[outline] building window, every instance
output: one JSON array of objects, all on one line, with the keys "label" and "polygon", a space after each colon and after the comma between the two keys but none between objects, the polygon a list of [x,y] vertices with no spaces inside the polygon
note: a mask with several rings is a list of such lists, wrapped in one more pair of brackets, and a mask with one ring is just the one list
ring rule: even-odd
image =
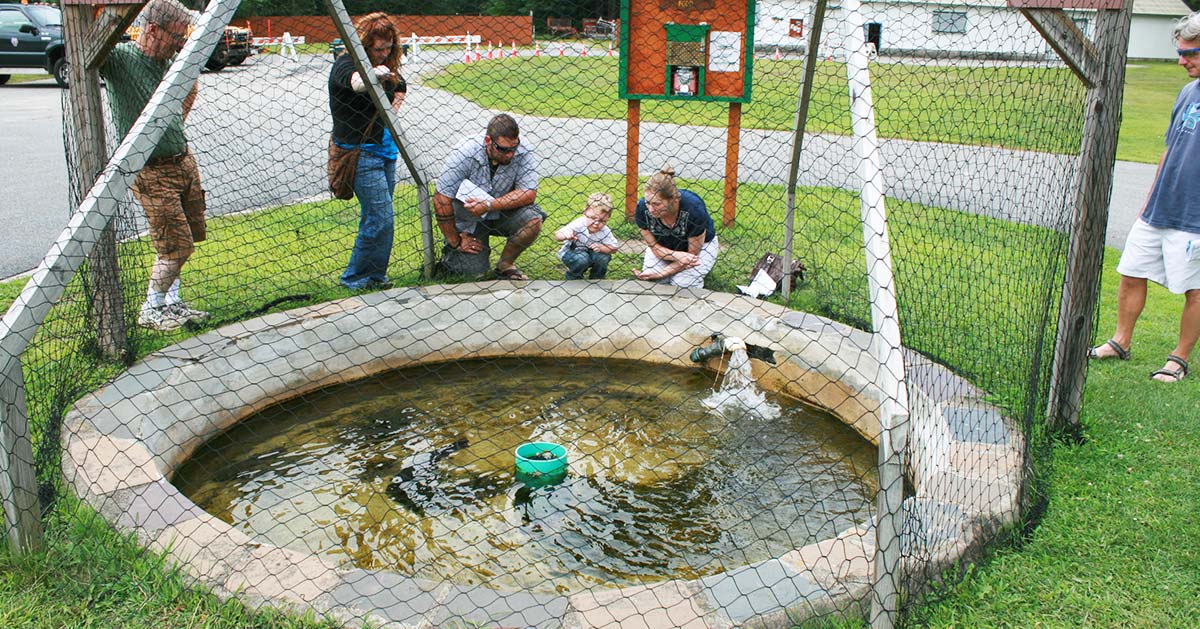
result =
[{"label": "building window", "polygon": [[933,16],[932,29],[934,33],[965,34],[967,31],[967,13],[964,11],[955,11],[942,10],[938,11],[933,11]]}]

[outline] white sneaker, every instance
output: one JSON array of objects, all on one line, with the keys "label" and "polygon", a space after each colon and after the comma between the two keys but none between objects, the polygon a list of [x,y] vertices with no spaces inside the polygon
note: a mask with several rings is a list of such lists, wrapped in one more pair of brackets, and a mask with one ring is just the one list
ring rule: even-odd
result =
[{"label": "white sneaker", "polygon": [[165,305],[167,311],[184,322],[197,323],[201,322],[208,318],[210,313],[206,311],[197,310],[190,307],[183,301],[172,304]]},{"label": "white sneaker", "polygon": [[166,307],[152,307],[147,305],[143,305],[138,318],[138,325],[145,328],[165,332],[171,332],[179,329],[186,321],[186,319],[181,318],[171,311]]}]

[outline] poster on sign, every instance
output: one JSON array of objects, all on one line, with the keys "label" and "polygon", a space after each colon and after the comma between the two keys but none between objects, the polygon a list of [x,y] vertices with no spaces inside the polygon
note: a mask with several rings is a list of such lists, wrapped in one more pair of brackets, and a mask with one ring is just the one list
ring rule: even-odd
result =
[{"label": "poster on sign", "polygon": [[792,18],[789,23],[789,36],[795,38],[802,38],[804,35],[804,19],[798,19]]}]

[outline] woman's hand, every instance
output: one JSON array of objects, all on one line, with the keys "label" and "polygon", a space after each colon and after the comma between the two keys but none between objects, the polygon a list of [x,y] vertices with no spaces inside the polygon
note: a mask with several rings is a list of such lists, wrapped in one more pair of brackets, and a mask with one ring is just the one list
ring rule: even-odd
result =
[{"label": "woman's hand", "polygon": [[644,271],[640,269],[633,269],[632,272],[636,279],[647,281],[655,281],[661,278],[662,276],[658,274]]},{"label": "woman's hand", "polygon": [[686,268],[690,268],[699,265],[700,260],[699,255],[684,251],[677,251],[672,254],[673,261],[680,263]]},{"label": "woman's hand", "polygon": [[407,93],[398,91],[395,92],[392,100],[391,105],[393,111],[398,111],[405,99]]}]

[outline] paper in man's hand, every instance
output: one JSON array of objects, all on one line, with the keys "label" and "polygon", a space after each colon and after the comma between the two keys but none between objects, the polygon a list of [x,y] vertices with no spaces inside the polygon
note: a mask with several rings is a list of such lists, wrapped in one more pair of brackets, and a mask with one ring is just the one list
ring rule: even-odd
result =
[{"label": "paper in man's hand", "polygon": [[[465,203],[469,200],[473,200],[477,202],[484,202],[494,200],[492,195],[468,179],[464,179],[460,185],[455,197],[458,200]],[[490,211],[480,216],[481,220],[491,219],[496,217],[495,211]]]}]

